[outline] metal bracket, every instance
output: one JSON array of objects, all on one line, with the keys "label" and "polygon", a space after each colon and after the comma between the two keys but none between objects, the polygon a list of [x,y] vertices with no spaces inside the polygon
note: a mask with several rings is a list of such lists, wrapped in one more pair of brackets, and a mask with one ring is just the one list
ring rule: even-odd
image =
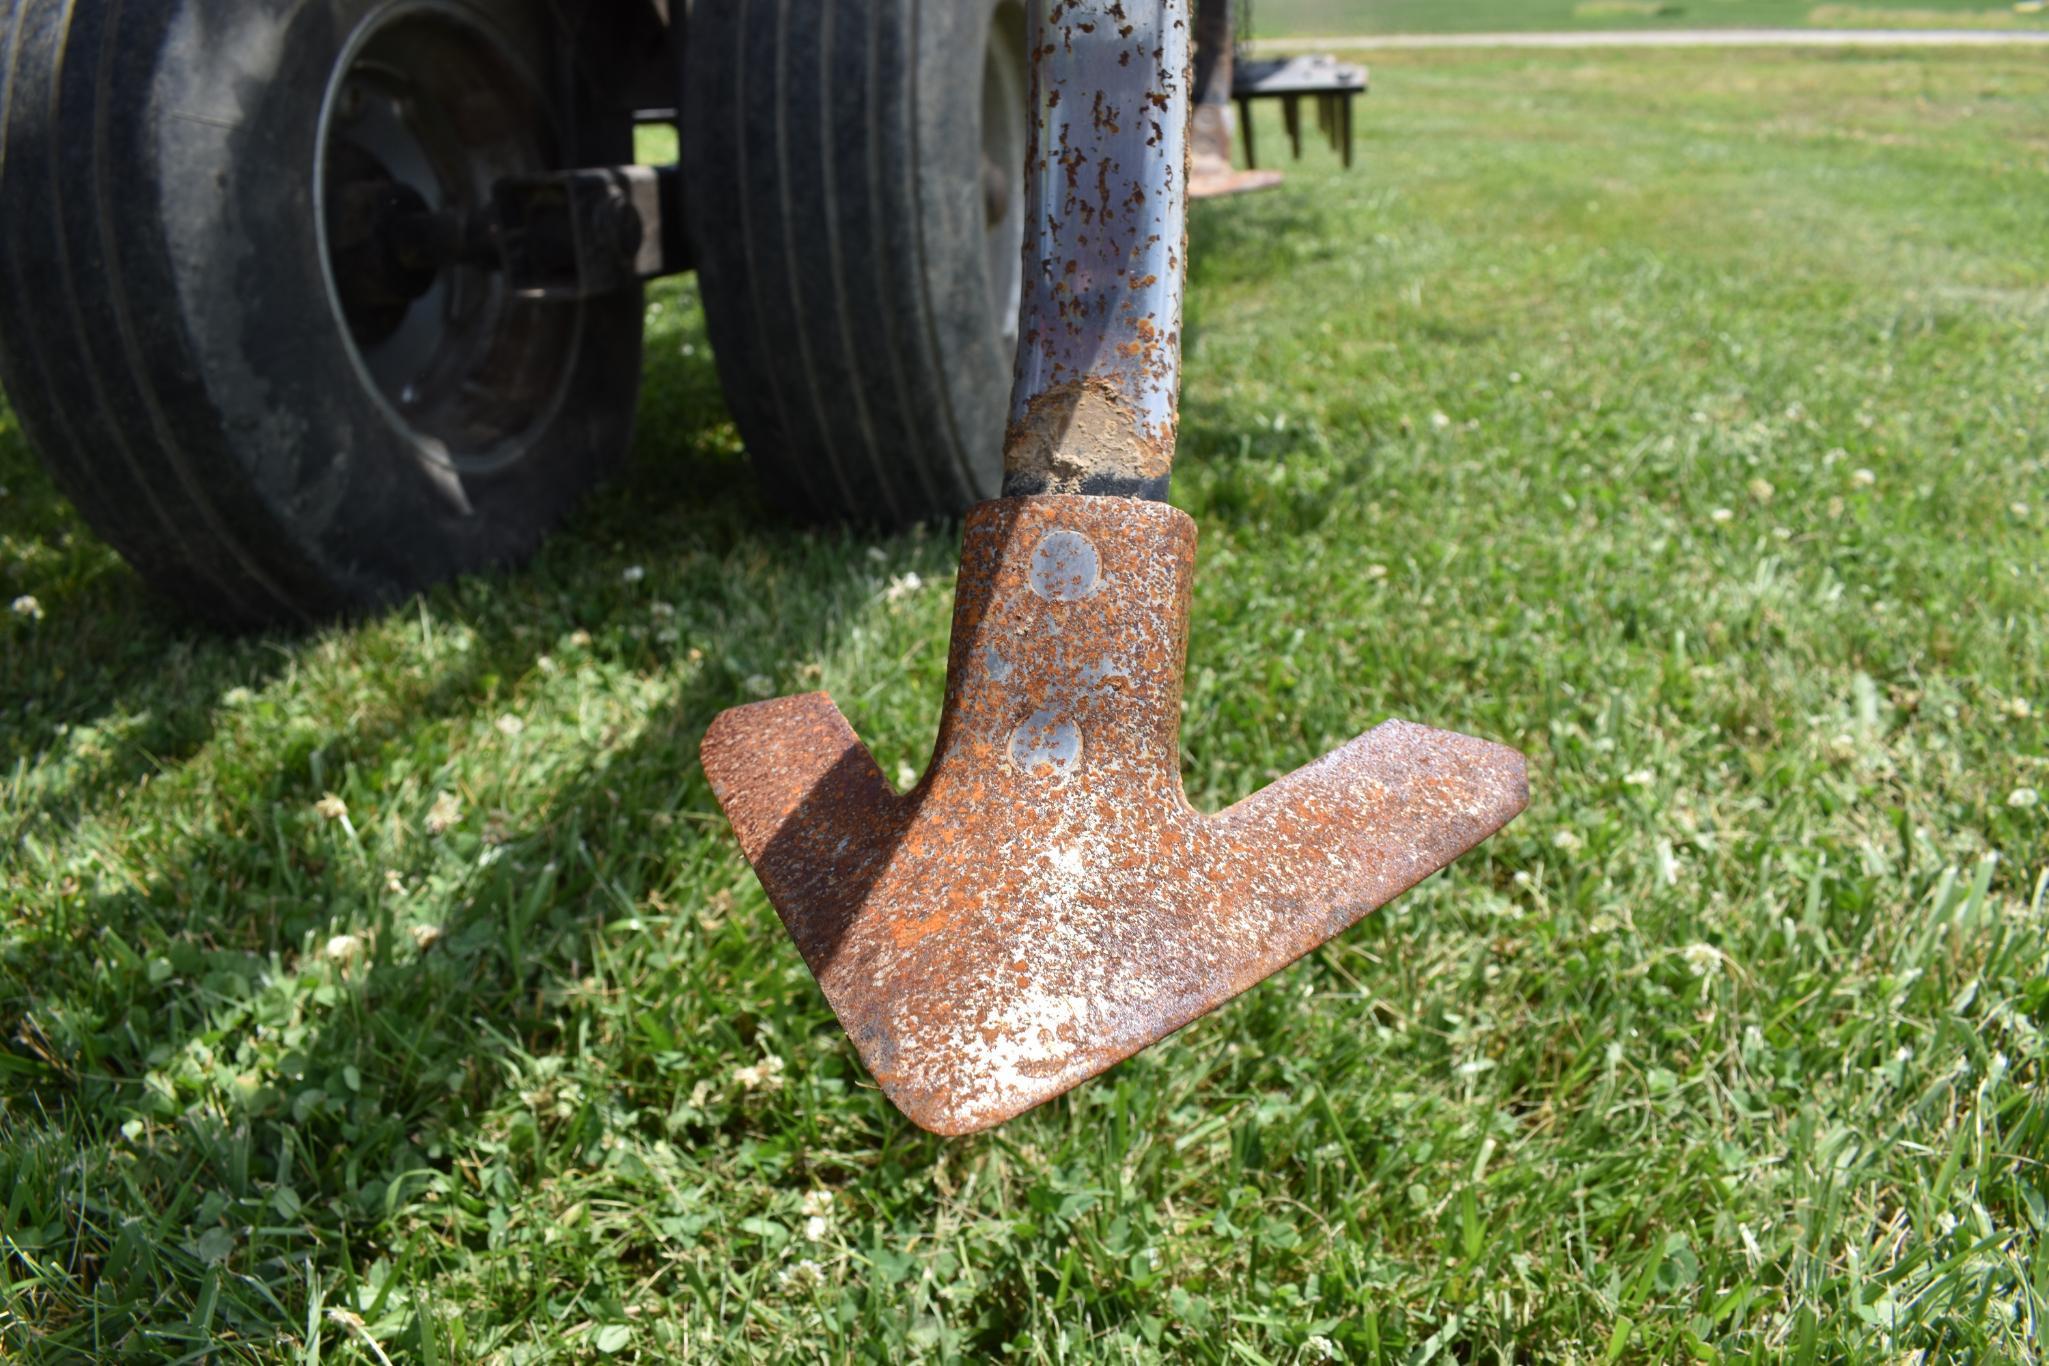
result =
[{"label": "metal bracket", "polygon": [[578,169],[542,176],[504,179],[495,185],[493,234],[499,260],[513,287],[528,298],[567,299],[593,297],[686,269],[679,168],[631,165]]}]

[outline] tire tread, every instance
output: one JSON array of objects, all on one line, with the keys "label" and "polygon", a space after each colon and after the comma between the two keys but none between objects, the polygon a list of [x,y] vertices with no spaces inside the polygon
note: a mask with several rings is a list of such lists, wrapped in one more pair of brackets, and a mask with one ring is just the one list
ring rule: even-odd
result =
[{"label": "tire tread", "polygon": [[[1009,383],[1008,357],[995,366],[960,341],[984,320],[946,317],[948,302],[931,285],[952,263],[932,258],[922,207],[921,125],[941,105],[958,119],[964,89],[979,93],[980,50],[970,82],[923,59],[923,15],[936,4],[951,16],[973,10],[944,0],[859,0],[812,19],[799,18],[789,0],[739,0],[694,14],[685,150],[702,295],[729,404],[771,500],[802,516],[894,524],[950,515],[995,492],[997,440]],[[963,364],[988,367],[972,381],[982,411],[979,421],[964,421],[954,391]],[[927,78],[953,82],[939,95],[920,88]]]}]

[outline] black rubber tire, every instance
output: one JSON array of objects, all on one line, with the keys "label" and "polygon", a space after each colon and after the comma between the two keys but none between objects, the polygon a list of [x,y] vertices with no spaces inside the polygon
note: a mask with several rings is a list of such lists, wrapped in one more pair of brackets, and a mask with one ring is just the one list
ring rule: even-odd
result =
[{"label": "black rubber tire", "polygon": [[[985,57],[993,24],[1014,44],[1023,112],[1024,10],[1012,0],[843,0],[821,7],[780,0],[722,0],[691,11],[682,129],[691,228],[708,327],[729,406],[772,500],[795,515],[894,525],[954,514],[1000,490],[1002,439],[1015,362],[1015,302],[998,298],[987,258],[981,122]],[[1022,148],[1013,174],[1023,182]]]},{"label": "black rubber tire", "polygon": [[[435,464],[377,400],[331,307],[311,185],[330,76],[352,33],[389,0],[11,0],[0,44],[0,381],[46,466],[94,527],[167,597],[204,617],[235,627],[306,621],[378,608],[448,576],[519,560],[628,447],[639,378],[643,305],[637,289],[581,305],[574,345],[563,348],[558,401],[518,433],[516,460],[482,474]],[[631,119],[561,110],[560,92],[574,88],[548,0],[431,0],[465,21],[489,25],[549,89],[559,154],[583,161],[631,160]]]}]

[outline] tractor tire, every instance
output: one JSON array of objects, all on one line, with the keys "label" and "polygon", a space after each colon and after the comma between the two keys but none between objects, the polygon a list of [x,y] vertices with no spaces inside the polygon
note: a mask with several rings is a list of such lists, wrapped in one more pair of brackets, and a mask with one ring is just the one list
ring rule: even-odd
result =
[{"label": "tractor tire", "polygon": [[637,289],[566,305],[515,298],[495,272],[459,265],[414,282],[402,296],[365,287],[364,240],[337,205],[361,203],[365,184],[415,194],[437,210],[476,207],[499,176],[632,159],[631,116],[595,113],[566,55],[551,0],[222,0],[12,0],[0,39],[0,379],[34,448],[89,523],[166,596],[201,616],[235,628],[298,623],[377,609],[441,579],[519,560],[628,449],[639,379],[643,306]]},{"label": "tractor tire", "polygon": [[1000,490],[1002,440],[1016,352],[1023,237],[1023,180],[1028,104],[1025,8],[1020,0],[852,0],[817,8],[773,0],[724,0],[692,9],[682,125],[691,230],[707,324],[730,409],[773,502],[801,517],[897,525],[955,514]]}]

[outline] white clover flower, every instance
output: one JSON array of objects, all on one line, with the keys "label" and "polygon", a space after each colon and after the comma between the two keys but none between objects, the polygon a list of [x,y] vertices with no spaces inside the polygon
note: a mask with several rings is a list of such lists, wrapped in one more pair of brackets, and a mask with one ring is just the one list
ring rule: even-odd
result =
[{"label": "white clover flower", "polygon": [[362,948],[362,942],[357,936],[345,934],[332,937],[327,941],[324,951],[326,957],[339,963],[348,963],[358,956]]},{"label": "white clover flower", "polygon": [[346,802],[333,793],[327,793],[313,805],[315,812],[324,819],[331,822],[347,822],[349,815],[349,809]]},{"label": "white clover flower", "polygon": [[11,609],[14,615],[35,622],[43,621],[46,614],[38,599],[30,595],[24,595],[12,600]]},{"label": "white clover flower", "polygon": [[2012,791],[2007,798],[2007,806],[2018,809],[2027,809],[2035,807],[2040,802],[2040,796],[2037,790],[2031,787],[2022,786]]},{"label": "white clover flower", "polygon": [[920,575],[914,572],[908,572],[891,580],[884,592],[884,598],[890,602],[898,602],[921,591],[925,585]]},{"label": "white clover flower", "polygon": [[1375,563],[1367,566],[1364,572],[1365,578],[1370,581],[1377,581],[1386,579],[1390,575],[1390,570],[1385,564]]},{"label": "white clover flower", "polygon": [[1440,410],[1433,412],[1429,420],[1433,430],[1440,431],[1448,430],[1453,424],[1449,415]]},{"label": "white clover flower", "polygon": [[424,952],[431,949],[445,937],[445,931],[439,926],[422,924],[412,927],[411,935],[418,950]]},{"label": "white clover flower", "polygon": [[430,834],[440,835],[459,824],[463,814],[462,803],[453,793],[441,792],[437,796],[425,821],[425,827]]},{"label": "white clover flower", "polygon": [[823,1241],[829,1232],[829,1223],[827,1219],[821,1216],[812,1216],[806,1220],[804,1227],[804,1235],[807,1240],[813,1242]]},{"label": "white clover flower", "polygon": [[1858,488],[1870,488],[1876,485],[1877,479],[1876,473],[1868,467],[1860,467],[1854,471],[1851,477],[1852,485]]},{"label": "white clover flower", "polygon": [[1748,491],[1752,499],[1760,504],[1769,504],[1775,496],[1776,491],[1774,485],[1761,477],[1751,479],[1748,485]]},{"label": "white clover flower", "polygon": [[772,679],[765,675],[757,674],[748,677],[742,685],[745,692],[754,697],[764,699],[771,697],[775,691],[775,685]]},{"label": "white clover flower", "polygon": [[1636,770],[1626,775],[1623,780],[1624,785],[1638,787],[1650,787],[1655,783],[1656,775],[1654,771],[1646,768]]},{"label": "white clover flower", "polygon": [[1553,837],[1551,843],[1555,848],[1568,852],[1576,851],[1582,847],[1583,841],[1576,833],[1570,830],[1559,830]]},{"label": "white clover flower", "polygon": [[758,1090],[771,1093],[781,1089],[783,1084],[782,1075],[785,1069],[785,1063],[779,1056],[768,1055],[755,1065],[738,1069],[733,1074],[733,1081],[744,1090]]},{"label": "white clover flower", "polygon": [[255,700],[255,694],[248,688],[238,686],[229,690],[221,696],[222,705],[229,707],[240,707],[247,706]]},{"label": "white clover flower", "polygon": [[786,1287],[801,1288],[816,1284],[823,1278],[823,1269],[817,1261],[807,1258],[778,1273],[778,1283]]},{"label": "white clover flower", "polygon": [[1718,525],[1726,524],[1733,520],[1735,514],[1731,509],[1724,507],[1717,507],[1710,512],[1710,521]]},{"label": "white clover flower", "polygon": [[624,583],[631,585],[638,584],[644,581],[646,577],[646,571],[643,566],[635,565],[624,569],[621,576]]},{"label": "white clover flower", "polygon": [[509,738],[516,737],[525,731],[526,723],[520,718],[511,714],[501,715],[495,723],[495,728],[503,735]]}]

